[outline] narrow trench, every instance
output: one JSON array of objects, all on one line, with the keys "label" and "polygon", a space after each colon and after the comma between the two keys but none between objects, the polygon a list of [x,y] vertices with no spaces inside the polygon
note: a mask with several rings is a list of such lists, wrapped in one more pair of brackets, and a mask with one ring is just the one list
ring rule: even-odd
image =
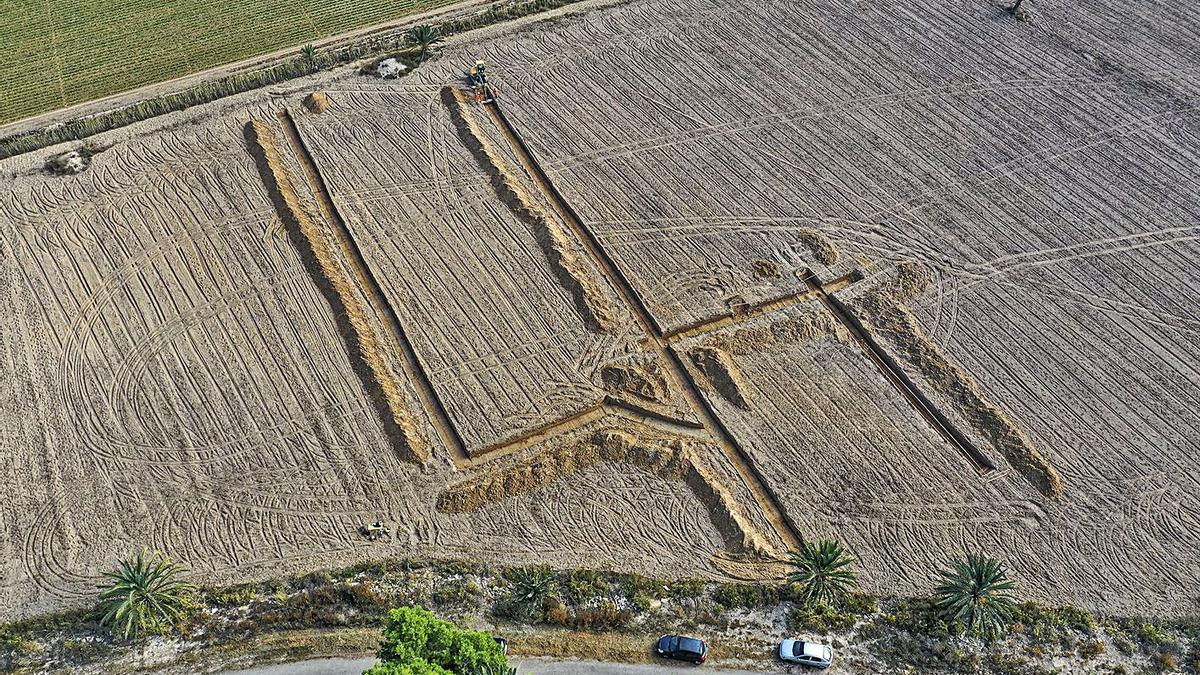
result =
[{"label": "narrow trench", "polygon": [[[895,361],[864,327],[856,315],[837,298],[829,293],[827,286],[821,282],[811,270],[806,270],[801,279],[817,296],[831,313],[848,331],[859,345],[866,356],[874,363],[884,376],[922,417],[948,442],[967,458],[980,473],[985,474],[996,469],[996,465],[980,450],[928,399]],[[836,285],[833,291],[842,288],[849,284]],[[840,279],[831,281],[831,286]]]},{"label": "narrow trench", "polygon": [[633,314],[647,335],[651,338],[650,342],[692,408],[740,476],[785,546],[793,550],[800,547],[803,538],[798,528],[767,486],[759,470],[705,401],[678,356],[665,342],[662,331],[637,294],[595,236],[583,223],[578,215],[553,184],[496,102],[483,105],[537,185],[563,220],[583,243],[585,250]]},{"label": "narrow trench", "polygon": [[277,116],[284,130],[284,136],[305,173],[306,179],[326,219],[334,230],[339,242],[371,303],[381,315],[400,350],[408,374],[416,386],[421,401],[456,465],[470,461],[464,443],[449,417],[402,326],[395,311],[387,301],[380,286],[332,199],[327,187],[290,113],[283,109]]},{"label": "narrow trench", "polygon": [[329,306],[339,335],[345,343],[350,359],[351,368],[366,392],[377,417],[381,422],[384,434],[398,457],[407,460],[413,455],[408,445],[410,441],[397,423],[381,387],[365,357],[358,332],[350,321],[348,311],[343,300],[321,267],[310,243],[301,232],[301,227],[282,195],[282,190],[258,145],[251,126],[247,124],[245,133],[248,147],[271,203],[284,225],[283,229],[296,252],[307,274]]}]

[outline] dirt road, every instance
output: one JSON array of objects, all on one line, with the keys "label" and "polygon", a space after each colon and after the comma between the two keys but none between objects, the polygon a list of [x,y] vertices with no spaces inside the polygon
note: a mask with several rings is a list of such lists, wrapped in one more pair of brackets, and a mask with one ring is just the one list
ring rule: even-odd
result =
[{"label": "dirt road", "polygon": [[[582,661],[556,662],[540,659],[513,660],[518,672],[525,675],[675,675],[692,674],[696,672],[694,666],[684,665],[643,664],[639,665]],[[354,659],[323,659],[261,667],[247,670],[227,671],[220,675],[356,675],[375,663],[373,658]],[[756,675],[750,671],[715,669],[706,669],[702,672],[717,675]]]}]

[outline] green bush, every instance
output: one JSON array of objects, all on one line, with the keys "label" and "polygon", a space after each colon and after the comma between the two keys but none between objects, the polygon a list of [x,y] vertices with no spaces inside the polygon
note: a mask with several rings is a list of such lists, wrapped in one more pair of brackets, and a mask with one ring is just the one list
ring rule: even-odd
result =
[{"label": "green bush", "polygon": [[970,633],[984,637],[991,638],[1005,631],[1012,625],[1017,606],[1012,596],[1016,584],[1008,579],[1005,565],[1001,561],[980,555],[968,554],[966,559],[958,562],[950,569],[941,572],[942,582],[935,591],[936,604],[944,620],[960,626]]},{"label": "green bush", "polygon": [[118,569],[103,575],[109,584],[101,593],[99,605],[100,623],[110,627],[114,633],[126,638],[162,633],[184,619],[187,612],[186,600],[194,591],[194,587],[179,578],[186,569],[172,562],[160,553],[152,553],[144,549],[132,558],[120,561]]},{"label": "green bush", "polygon": [[468,608],[478,607],[481,603],[483,592],[479,584],[472,579],[466,578],[459,578],[444,581],[435,585],[432,595],[432,600],[436,605],[445,607]]},{"label": "green bush", "polygon": [[705,582],[701,580],[684,580],[670,583],[667,588],[667,592],[670,598],[679,599],[699,598],[703,596],[706,586]]},{"label": "green bush", "polygon": [[369,675],[448,675],[452,673],[469,674],[486,669],[504,673],[507,669],[507,661],[498,644],[486,633],[462,630],[451,623],[437,618],[422,607],[403,607],[389,611],[384,628],[384,638],[378,656],[380,664],[365,672]]},{"label": "green bush", "polygon": [[808,603],[798,605],[789,613],[787,624],[789,629],[793,632],[815,632],[823,634],[838,631],[846,631],[853,627],[858,618],[853,614],[847,613],[824,603]]},{"label": "green bush", "polygon": [[565,585],[566,596],[574,605],[584,605],[598,598],[607,597],[611,592],[611,587],[603,574],[590,570],[574,570],[568,574]]},{"label": "green bush", "polygon": [[1143,623],[1138,626],[1135,631],[1139,640],[1148,645],[1154,646],[1166,644],[1172,641],[1170,634],[1163,627],[1150,623]]},{"label": "green bush", "polygon": [[856,574],[851,568],[856,562],[845,547],[836,541],[828,539],[817,542],[805,541],[800,550],[788,552],[791,569],[786,578],[795,590],[797,601],[806,604],[832,604],[839,601],[853,591],[857,586]]},{"label": "green bush", "polygon": [[248,605],[259,599],[260,593],[257,587],[251,584],[241,585],[217,589],[205,589],[202,593],[204,600],[210,604],[223,607],[236,607]]},{"label": "green bush", "polygon": [[759,608],[778,603],[785,593],[785,588],[778,586],[759,584],[722,584],[715,591],[713,597],[716,602],[727,608]]}]

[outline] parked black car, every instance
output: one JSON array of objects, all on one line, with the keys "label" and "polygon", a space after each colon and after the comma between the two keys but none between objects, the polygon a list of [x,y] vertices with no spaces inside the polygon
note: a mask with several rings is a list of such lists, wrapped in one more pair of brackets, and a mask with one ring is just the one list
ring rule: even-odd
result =
[{"label": "parked black car", "polygon": [[708,649],[706,642],[698,638],[676,635],[664,635],[659,640],[656,646],[656,654],[665,658],[690,662],[698,664],[704,663],[707,657]]}]

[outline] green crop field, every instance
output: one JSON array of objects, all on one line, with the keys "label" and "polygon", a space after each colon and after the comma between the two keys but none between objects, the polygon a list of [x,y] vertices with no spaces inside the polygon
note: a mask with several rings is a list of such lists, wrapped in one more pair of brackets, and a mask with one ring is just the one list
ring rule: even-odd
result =
[{"label": "green crop field", "polygon": [[0,0],[0,124],[258,55],[422,11],[453,4],[454,0]]}]

